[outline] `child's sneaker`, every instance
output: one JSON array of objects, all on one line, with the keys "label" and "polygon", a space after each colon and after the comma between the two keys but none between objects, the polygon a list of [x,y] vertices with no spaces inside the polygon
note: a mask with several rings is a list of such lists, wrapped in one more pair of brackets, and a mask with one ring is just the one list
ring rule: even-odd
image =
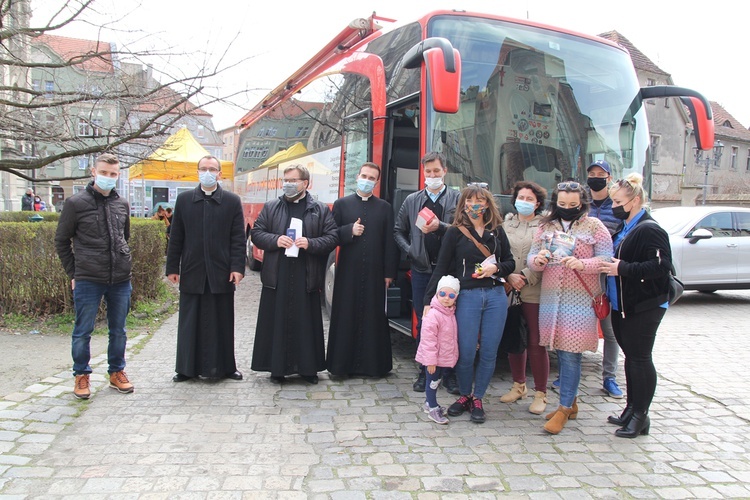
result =
[{"label": "child's sneaker", "polygon": [[[431,409],[428,402],[426,401],[425,401],[422,406],[423,411],[425,414],[429,414]],[[441,406],[437,406],[442,409],[445,414],[445,408]]]},{"label": "child's sneaker", "polygon": [[449,423],[449,418],[445,417],[442,406],[429,410],[428,414],[428,418],[434,422],[438,424],[444,425]]}]

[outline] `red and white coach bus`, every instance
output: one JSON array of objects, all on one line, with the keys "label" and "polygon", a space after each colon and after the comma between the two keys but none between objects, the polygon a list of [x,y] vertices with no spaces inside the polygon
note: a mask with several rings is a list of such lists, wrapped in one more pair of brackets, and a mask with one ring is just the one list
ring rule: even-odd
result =
[{"label": "red and white coach bus", "polygon": [[[640,87],[628,51],[609,41],[540,24],[493,15],[453,11],[435,11],[413,22],[381,29],[377,22],[392,24],[391,20],[374,16],[354,21],[309,61],[265,97],[236,124],[242,130],[273,118],[275,134],[284,130],[293,146],[251,171],[235,176],[235,190],[244,200],[248,231],[265,201],[279,196],[284,167],[294,164],[306,165],[312,173],[311,192],[326,204],[353,192],[359,167],[364,161],[373,161],[383,168],[378,195],[391,203],[396,214],[405,196],[423,187],[420,159],[425,152],[440,151],[447,159],[446,185],[460,189],[469,182],[487,182],[505,212],[510,210],[509,194],[516,180],[533,180],[551,191],[559,181],[570,178],[585,181],[587,164],[604,158],[612,165],[614,179],[639,171],[650,183],[649,133],[643,102],[651,98],[680,97],[691,113],[698,148],[712,149],[714,132],[710,106],[704,97],[691,90],[672,86]],[[400,277],[401,303],[390,323],[394,328],[411,333],[409,280]],[[250,267],[259,267],[263,255],[248,242]],[[325,298],[330,302],[334,264],[332,256]]]}]

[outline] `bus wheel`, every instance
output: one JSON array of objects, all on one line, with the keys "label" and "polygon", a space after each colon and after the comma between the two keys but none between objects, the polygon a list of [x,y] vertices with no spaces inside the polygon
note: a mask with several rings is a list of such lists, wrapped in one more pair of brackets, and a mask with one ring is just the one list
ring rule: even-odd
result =
[{"label": "bus wheel", "polygon": [[324,295],[325,307],[329,317],[331,313],[333,293],[335,277],[335,251],[330,254],[326,268],[324,287]]},{"label": "bus wheel", "polygon": [[248,237],[246,245],[246,258],[248,267],[252,271],[260,271],[261,267],[261,262],[254,258],[253,253],[253,246],[249,237]]}]

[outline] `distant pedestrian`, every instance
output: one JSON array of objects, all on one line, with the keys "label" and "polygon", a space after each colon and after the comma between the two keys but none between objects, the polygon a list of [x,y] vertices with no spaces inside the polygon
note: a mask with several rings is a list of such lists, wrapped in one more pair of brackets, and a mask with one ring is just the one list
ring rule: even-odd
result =
[{"label": "distant pedestrian", "polygon": [[22,211],[34,211],[34,192],[32,188],[27,188],[26,193],[22,197],[21,203]]},{"label": "distant pedestrian", "polygon": [[128,202],[119,196],[115,189],[120,172],[119,160],[113,154],[103,154],[97,158],[92,171],[94,178],[84,189],[66,200],[58,224],[55,239],[56,249],[66,273],[71,280],[76,317],[72,337],[73,372],[75,376],[74,396],[80,399],[88,399],[91,395],[89,377],[92,371],[90,364],[90,341],[102,297],[106,303],[109,334],[108,361],[109,386],[122,393],[131,393],[134,389],[125,373],[125,352],[127,339],[125,324],[131,301],[131,274],[132,260],[128,240],[130,236],[130,214]]},{"label": "distant pedestrian", "polygon": [[321,291],[324,285],[325,267],[330,253],[336,248],[338,241],[336,224],[328,206],[315,200],[307,190],[310,184],[310,173],[303,165],[292,165],[283,171],[283,196],[265,203],[251,231],[252,243],[264,252],[264,260],[261,272],[262,291],[259,306],[251,369],[261,372],[271,372],[271,382],[282,383],[286,375],[299,374],[307,383],[318,384],[318,371],[325,370],[325,351],[321,304]]},{"label": "distant pedestrian", "polygon": [[[171,283],[180,283],[180,300],[174,382],[182,382],[194,377],[242,379],[242,375],[236,368],[234,337],[234,295],[236,287],[244,278],[246,241],[241,200],[236,194],[224,190],[218,183],[221,177],[221,163],[213,155],[199,159],[197,167],[200,184],[193,190],[181,193],[176,200],[173,222],[167,252],[166,273]],[[166,212],[161,216],[166,219]]]},{"label": "distant pedestrian", "polygon": [[458,339],[458,331],[455,313],[455,305],[460,289],[460,283],[458,279],[447,274],[441,278],[437,285],[437,292],[430,302],[430,309],[422,319],[421,339],[414,359],[423,366],[426,374],[425,399],[423,410],[427,413],[429,419],[439,424],[447,424],[448,420],[442,407],[438,405],[436,393],[442,377],[442,372],[455,366],[459,356]]},{"label": "distant pedestrian", "polygon": [[46,203],[39,196],[35,196],[34,198],[33,205],[33,210],[36,211],[46,211]]},{"label": "distant pedestrian", "polygon": [[338,240],[340,245],[334,286],[326,365],[329,372],[337,376],[353,376],[382,377],[392,370],[392,357],[390,329],[384,307],[375,307],[374,304],[385,304],[387,288],[396,277],[398,262],[397,248],[393,236],[393,211],[390,204],[374,195],[373,191],[380,178],[380,169],[376,164],[368,162],[362,165],[358,175],[356,193],[337,200],[333,206],[333,216],[338,228]]}]

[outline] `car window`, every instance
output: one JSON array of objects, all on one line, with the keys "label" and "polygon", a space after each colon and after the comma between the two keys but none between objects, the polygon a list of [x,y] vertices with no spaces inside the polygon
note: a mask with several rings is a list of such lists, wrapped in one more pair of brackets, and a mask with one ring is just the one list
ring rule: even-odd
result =
[{"label": "car window", "polygon": [[692,232],[701,228],[710,231],[714,237],[733,237],[733,230],[731,212],[719,212],[705,216],[688,234],[688,236],[692,235]]},{"label": "car window", "polygon": [[738,224],[739,236],[746,236],[744,237],[750,236],[750,212],[734,212],[737,218]]}]

